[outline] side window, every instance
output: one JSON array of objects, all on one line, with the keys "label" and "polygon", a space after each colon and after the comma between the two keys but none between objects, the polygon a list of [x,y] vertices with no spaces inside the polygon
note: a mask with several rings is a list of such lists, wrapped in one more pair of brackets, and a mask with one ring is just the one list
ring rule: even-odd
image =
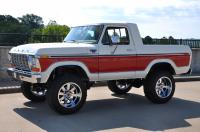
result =
[{"label": "side window", "polygon": [[111,42],[111,37],[114,36],[119,36],[120,40],[118,44],[121,45],[128,45],[129,43],[129,37],[127,29],[123,27],[111,27],[107,28],[104,34],[102,41],[102,43],[106,45],[106,44],[110,44]]}]

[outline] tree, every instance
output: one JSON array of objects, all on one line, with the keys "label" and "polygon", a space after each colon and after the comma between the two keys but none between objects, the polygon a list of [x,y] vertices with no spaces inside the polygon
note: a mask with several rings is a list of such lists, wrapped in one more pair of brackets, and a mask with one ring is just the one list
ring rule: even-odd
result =
[{"label": "tree", "polygon": [[[13,44],[16,45],[21,44],[29,42],[61,42],[70,30],[68,26],[64,25],[59,25],[53,20],[50,21],[48,25],[44,27],[42,18],[39,16],[32,14],[27,14],[18,19],[13,17],[9,15],[0,15],[0,44],[7,45],[11,44],[12,46]],[[32,33],[33,36],[29,35]]]},{"label": "tree", "polygon": [[44,26],[42,17],[32,14],[28,14],[24,15],[20,18],[18,18],[22,24],[27,25],[30,29],[31,30],[41,28]]},{"label": "tree", "polygon": [[0,15],[0,24],[4,24],[8,23],[6,24],[10,23],[15,24],[19,24],[19,23],[18,19],[15,18],[9,15]]},{"label": "tree", "polygon": [[169,42],[167,38],[165,37],[164,37],[160,39],[160,44],[167,45],[165,44],[169,44]]},{"label": "tree", "polygon": [[169,39],[173,40],[174,38],[171,36],[169,36]]},{"label": "tree", "polygon": [[68,26],[64,25],[48,25],[48,26],[44,28],[42,32],[44,36],[45,35],[59,35],[66,36],[69,31],[70,30]]},{"label": "tree", "polygon": [[169,44],[178,44],[176,39],[175,39],[171,36],[169,36]]},{"label": "tree", "polygon": [[146,36],[143,40],[144,42],[142,43],[147,44],[153,44],[153,40],[150,36]]},{"label": "tree", "polygon": [[49,35],[54,36],[52,35],[59,36],[66,36],[68,33],[70,29],[68,26],[64,25],[47,25],[47,26],[43,28],[35,29],[32,31],[32,35]]},{"label": "tree", "polygon": [[27,42],[27,35],[26,35],[28,28],[27,26],[20,23],[19,20],[9,15],[0,15],[0,43],[4,45],[15,44],[19,44]]},{"label": "tree", "polygon": [[[64,38],[68,33],[70,29],[68,26],[64,25],[59,25],[55,22],[57,21],[53,21],[51,20],[48,25],[43,28],[38,29],[34,29],[32,33],[33,36],[34,34],[34,39],[35,41],[33,42],[59,42],[63,41]],[[42,37],[44,38],[41,38],[40,36],[43,35]]]},{"label": "tree", "polygon": [[54,20],[50,20],[48,24],[49,25],[58,25],[56,21]]},{"label": "tree", "polygon": [[21,32],[21,26],[23,26],[19,23],[18,19],[15,18],[9,15],[0,15],[0,32],[3,33],[10,33],[15,32],[13,33],[20,32]]}]

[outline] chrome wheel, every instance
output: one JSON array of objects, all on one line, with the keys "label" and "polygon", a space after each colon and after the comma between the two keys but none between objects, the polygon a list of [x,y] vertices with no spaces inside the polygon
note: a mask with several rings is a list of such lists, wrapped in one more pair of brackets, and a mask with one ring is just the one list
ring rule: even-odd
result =
[{"label": "chrome wheel", "polygon": [[58,95],[58,100],[61,106],[65,107],[66,108],[73,108],[80,102],[82,97],[82,93],[81,89],[78,84],[71,82],[67,82],[69,83],[66,83],[63,85],[62,86],[59,90]]},{"label": "chrome wheel", "polygon": [[166,77],[162,77],[159,79],[158,80],[156,84],[156,94],[161,98],[165,98],[169,97],[172,91],[172,80],[171,82],[170,78]]},{"label": "chrome wheel", "polygon": [[116,85],[120,90],[124,90],[130,87],[131,85],[132,84],[127,81],[116,81]]}]

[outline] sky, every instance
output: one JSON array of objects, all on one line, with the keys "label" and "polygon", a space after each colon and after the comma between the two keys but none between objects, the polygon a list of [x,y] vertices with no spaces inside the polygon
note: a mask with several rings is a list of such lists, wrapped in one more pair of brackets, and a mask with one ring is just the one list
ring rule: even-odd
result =
[{"label": "sky", "polygon": [[71,27],[77,25],[94,23],[109,22],[123,22],[136,23],[138,26],[142,37],[149,35],[154,38],[160,38],[164,36],[167,37],[172,36],[176,38],[193,38],[200,39],[200,0],[0,0],[1,5],[0,8],[0,15],[11,15],[15,17],[20,17],[28,13],[30,14],[32,13],[42,17],[45,25],[51,20],[55,20],[59,24],[67,25]]}]

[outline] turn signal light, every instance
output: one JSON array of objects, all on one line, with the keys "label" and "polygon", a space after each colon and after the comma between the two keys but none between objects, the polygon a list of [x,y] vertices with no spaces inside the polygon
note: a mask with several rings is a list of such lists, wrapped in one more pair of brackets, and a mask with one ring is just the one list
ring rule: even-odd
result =
[{"label": "turn signal light", "polygon": [[40,72],[40,68],[31,68],[31,71],[34,72]]}]

